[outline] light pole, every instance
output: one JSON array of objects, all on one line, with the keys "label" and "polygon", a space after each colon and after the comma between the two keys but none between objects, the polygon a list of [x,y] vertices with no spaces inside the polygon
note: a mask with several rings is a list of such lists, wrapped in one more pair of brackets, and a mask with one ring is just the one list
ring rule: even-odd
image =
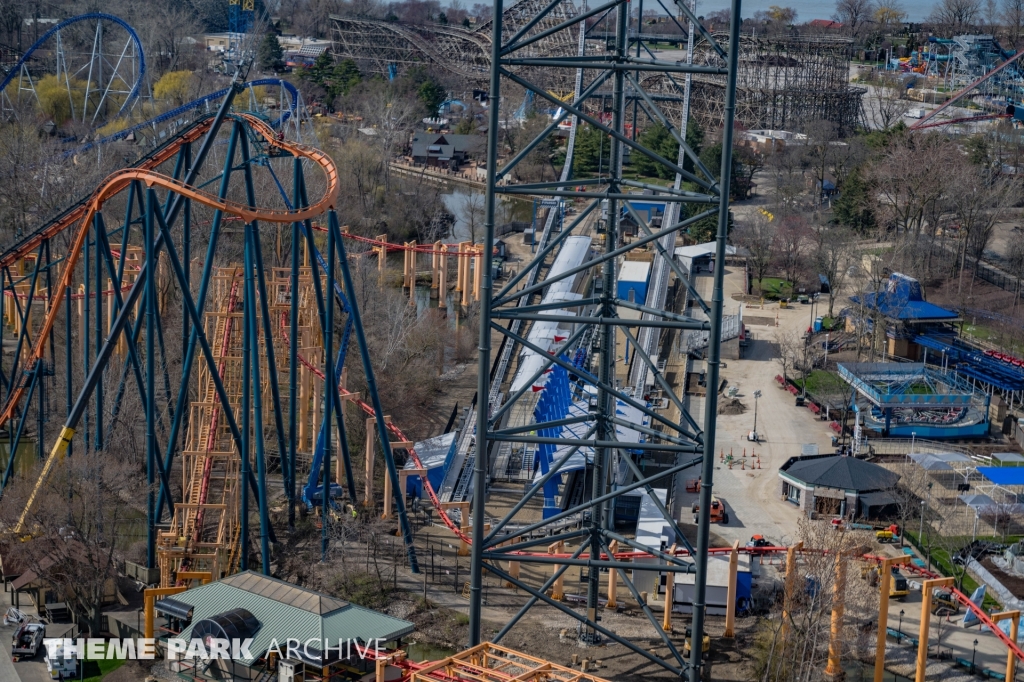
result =
[{"label": "light pole", "polygon": [[902,619],[904,615],[905,612],[902,608],[899,613],[898,634],[899,632],[900,638],[898,639],[902,640],[902,632],[901,627],[902,623]]},{"label": "light pole", "polygon": [[756,390],[752,393],[755,401],[754,422],[750,440],[758,443],[758,435],[756,430],[757,422],[757,415],[758,399],[761,397],[762,393],[760,390]]},{"label": "light pole", "polygon": [[909,460],[910,456],[914,454],[914,449],[916,437],[916,431],[912,431],[912,440],[911,449],[909,454],[907,458],[905,458],[905,463],[910,463],[906,460]]},{"label": "light pole", "polygon": [[926,502],[922,498],[921,503],[921,515],[919,533],[919,548],[923,548],[923,526],[924,520],[925,506]]},{"label": "light pole", "polygon": [[825,349],[824,362],[823,369],[827,370],[827,361],[829,349],[830,332],[826,333],[825,344],[824,343]]},{"label": "light pole", "polygon": [[976,649],[979,642],[976,638],[973,642],[973,646],[971,666],[971,673],[973,674],[975,671],[975,667]]}]

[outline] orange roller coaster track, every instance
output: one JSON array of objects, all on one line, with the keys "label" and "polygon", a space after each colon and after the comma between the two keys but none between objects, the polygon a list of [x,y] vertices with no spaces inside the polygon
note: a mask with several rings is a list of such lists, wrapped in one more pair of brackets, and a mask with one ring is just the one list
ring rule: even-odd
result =
[{"label": "orange roller coaster track", "polygon": [[[241,114],[240,118],[246,121],[253,130],[262,136],[269,146],[313,162],[324,172],[328,186],[323,196],[309,207],[295,210],[271,209],[253,209],[241,203],[223,199],[151,170],[174,156],[181,144],[200,137],[209,130],[211,121],[197,126],[176,145],[171,145],[150,160],[145,167],[126,169],[113,173],[85,203],[12,251],[0,258],[0,270],[28,254],[42,242],[78,223],[79,228],[67,257],[44,323],[38,335],[30,360],[36,363],[43,358],[49,333],[59,312],[65,289],[69,284],[94,216],[101,209],[104,202],[128,187],[133,180],[142,181],[148,187],[160,187],[176,193],[203,205],[240,218],[246,222],[261,220],[276,223],[293,223],[319,216],[335,206],[339,189],[337,167],[328,155],[312,147],[280,140],[270,126],[256,116]],[[0,416],[0,429],[12,418],[27,389],[24,384],[20,383],[11,394]]]}]

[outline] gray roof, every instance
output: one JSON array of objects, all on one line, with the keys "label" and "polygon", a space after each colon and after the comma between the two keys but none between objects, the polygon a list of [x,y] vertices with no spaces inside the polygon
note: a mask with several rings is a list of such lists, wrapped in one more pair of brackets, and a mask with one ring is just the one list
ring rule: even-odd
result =
[{"label": "gray roof", "polygon": [[484,153],[484,137],[477,135],[466,135],[418,132],[413,137],[411,142],[412,156],[416,157],[435,156],[449,158],[455,154],[462,153],[469,155]]},{"label": "gray roof", "polygon": [[335,646],[338,640],[372,640],[391,641],[412,633],[415,629],[413,623],[357,606],[339,599],[250,571],[246,571],[209,584],[194,588],[174,596],[175,601],[193,605],[192,622],[178,637],[189,641],[193,627],[200,621],[237,608],[247,609],[261,624],[250,647],[254,658],[240,661],[247,665],[264,655],[275,639],[283,648],[287,639],[328,641]]},{"label": "gray roof", "polygon": [[801,461],[795,461],[785,470],[786,474],[807,484],[818,486],[857,491],[861,492],[883,490],[895,484],[900,476],[880,466],[851,456],[829,456]]}]

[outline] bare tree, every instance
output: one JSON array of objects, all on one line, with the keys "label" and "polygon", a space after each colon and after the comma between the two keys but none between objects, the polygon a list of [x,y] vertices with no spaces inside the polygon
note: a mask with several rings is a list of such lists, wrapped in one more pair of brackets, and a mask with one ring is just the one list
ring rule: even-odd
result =
[{"label": "bare tree", "polygon": [[1022,47],[1022,36],[1024,36],[1024,0],[1002,0],[1001,15],[1000,15],[1007,42],[1013,49],[1018,50]]},{"label": "bare tree", "polygon": [[824,548],[822,552],[799,554],[795,575],[785,582],[782,598],[764,621],[754,646],[753,655],[755,667],[754,678],[760,682],[789,682],[793,680],[807,681],[820,679],[828,658],[833,608],[839,606],[842,624],[834,641],[842,658],[851,656],[851,652],[862,649],[871,635],[858,626],[877,612],[878,604],[877,590],[853,574],[856,569],[850,558],[861,552],[873,539],[863,531],[835,531],[830,523],[800,519],[800,538],[807,547]]},{"label": "bare tree", "polygon": [[1024,284],[1024,239],[1020,235],[1020,228],[1015,227],[1016,238],[1010,240],[1008,253],[1006,255],[1006,261],[1009,272],[1016,278],[1012,314],[1016,312],[1017,306],[1020,300],[1022,287]]},{"label": "bare tree", "polygon": [[837,146],[840,144],[838,127],[830,121],[824,120],[809,122],[805,128],[808,139],[804,149],[808,165],[812,172],[816,181],[816,204],[820,205],[824,190],[824,184],[832,168]]},{"label": "bare tree", "polygon": [[776,361],[781,366],[783,379],[789,380],[789,372],[794,369],[804,351],[805,344],[800,335],[792,331],[777,331],[775,336],[777,348]]},{"label": "bare tree", "polygon": [[800,146],[788,146],[779,144],[767,154],[766,165],[774,180],[775,200],[782,208],[793,208],[797,203],[797,199],[804,191],[804,184],[803,169],[805,162],[805,158]]},{"label": "bare tree", "polygon": [[843,287],[852,258],[853,235],[847,228],[819,223],[811,225],[812,250],[811,258],[819,273],[825,275],[829,282],[828,304],[828,316],[832,318],[835,299]]},{"label": "bare tree", "polygon": [[737,225],[734,238],[736,243],[746,248],[749,253],[748,262],[753,271],[754,278],[759,284],[767,274],[775,259],[776,249],[775,228],[773,224],[774,217],[764,212],[757,212],[750,221],[745,221]]},{"label": "bare tree", "polygon": [[[19,557],[61,600],[69,603],[92,636],[97,636],[101,629],[100,610],[103,603],[112,601],[119,546],[128,545],[140,530],[129,520],[137,517],[132,510],[144,504],[145,487],[138,485],[140,470],[110,449],[88,455],[66,458],[39,485],[39,492],[26,520],[26,527],[34,539],[20,547]],[[0,503],[0,515],[8,528],[18,518],[36,481],[35,476],[16,481]]]},{"label": "bare tree", "polygon": [[988,182],[989,170],[969,163],[961,163],[952,169],[953,175],[950,179],[955,190],[949,193],[950,204],[959,222],[961,235],[959,259],[960,281],[958,292],[962,291],[962,279],[967,257],[974,259],[976,273],[990,240],[995,224],[1010,206],[1015,203],[1020,194],[1017,183],[1001,178]]},{"label": "bare tree", "polygon": [[889,35],[906,20],[907,14],[902,4],[901,0],[878,0],[874,15],[874,19],[877,29],[882,35]]},{"label": "bare tree", "polygon": [[465,209],[465,216],[469,233],[469,238],[471,242],[476,243],[478,230],[482,228],[485,215],[484,210],[485,206],[484,202],[485,196],[482,192],[470,192],[466,200]]},{"label": "bare tree", "polygon": [[998,24],[1000,13],[996,0],[985,0],[984,7],[984,14],[986,22],[986,29],[988,33],[995,34],[998,28]]},{"label": "bare tree", "polygon": [[803,274],[809,230],[806,218],[801,214],[789,214],[777,219],[778,223],[776,230],[777,247],[776,252],[776,264],[796,291]]},{"label": "bare tree", "polygon": [[936,25],[948,35],[955,35],[971,31],[982,17],[983,13],[982,0],[942,0],[939,4],[935,6],[929,16],[929,20]]},{"label": "bare tree", "polygon": [[835,8],[834,18],[843,24],[843,29],[849,36],[858,37],[863,30],[866,23],[870,21],[874,10],[873,0],[837,0]]},{"label": "bare tree", "polygon": [[404,146],[419,117],[421,106],[416,100],[401,94],[393,87],[382,86],[375,89],[370,95],[364,109],[364,117],[377,133],[371,138],[381,151],[384,169],[383,180],[385,194],[389,194],[391,181],[390,164],[397,151]]},{"label": "bare tree", "polygon": [[897,235],[908,233],[915,235],[919,234],[923,225],[926,207],[933,198],[942,194],[944,189],[943,180],[927,169],[948,163],[949,155],[953,152],[947,139],[937,135],[913,136],[905,135],[892,142],[886,150],[871,166],[868,173],[869,179],[877,191],[878,207],[882,229],[894,229]]},{"label": "bare tree", "polygon": [[887,130],[902,120],[909,108],[910,102],[904,98],[904,90],[901,83],[896,77],[887,74],[879,78],[879,82],[872,86],[872,95],[869,104],[872,121],[876,128],[883,130]]}]

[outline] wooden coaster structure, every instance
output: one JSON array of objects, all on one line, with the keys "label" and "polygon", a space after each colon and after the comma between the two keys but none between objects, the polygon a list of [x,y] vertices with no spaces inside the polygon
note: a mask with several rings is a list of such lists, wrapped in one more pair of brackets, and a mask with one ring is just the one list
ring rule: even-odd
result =
[{"label": "wooden coaster structure", "polygon": [[[198,399],[190,406],[189,426],[182,455],[182,501],[176,504],[169,529],[158,536],[158,553],[162,587],[171,587],[182,571],[207,571],[217,578],[234,572],[238,568],[240,549],[239,489],[241,458],[222,413],[213,377],[206,365],[199,365]],[[217,371],[234,411],[241,410],[242,390],[243,336],[241,326],[243,302],[243,268],[237,266],[220,268],[212,278],[211,307],[204,315],[206,331],[218,363]],[[302,363],[299,367],[296,452],[308,466],[322,414],[320,392],[314,389],[314,369]],[[313,367],[323,367],[323,344],[316,322],[311,268],[301,269],[296,304],[299,311],[298,353]],[[288,347],[286,320],[292,303],[290,273],[287,269],[274,269],[268,283],[268,303],[274,347]],[[271,426],[275,422],[269,371],[276,371],[282,399],[292,390],[286,366],[270,367],[265,339],[256,340],[264,380],[258,390],[262,391],[263,422]],[[266,439],[272,445],[278,441],[275,437]]]}]

